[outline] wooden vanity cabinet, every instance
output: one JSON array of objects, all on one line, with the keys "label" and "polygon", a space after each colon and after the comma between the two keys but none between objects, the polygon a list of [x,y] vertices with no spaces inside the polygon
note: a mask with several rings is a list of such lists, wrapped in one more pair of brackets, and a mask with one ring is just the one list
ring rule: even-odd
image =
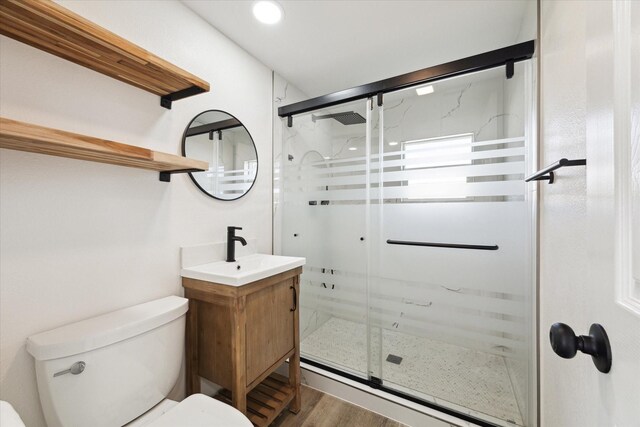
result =
[{"label": "wooden vanity cabinet", "polygon": [[[267,426],[288,404],[290,412],[297,413],[300,409],[299,315],[298,307],[299,277],[303,268],[300,267],[238,287],[183,277],[184,294],[189,300],[189,310],[187,314],[186,343],[187,395],[200,392],[200,376],[225,388],[215,398],[231,404],[249,417],[256,426]],[[288,378],[273,372],[289,358],[289,374]]]}]

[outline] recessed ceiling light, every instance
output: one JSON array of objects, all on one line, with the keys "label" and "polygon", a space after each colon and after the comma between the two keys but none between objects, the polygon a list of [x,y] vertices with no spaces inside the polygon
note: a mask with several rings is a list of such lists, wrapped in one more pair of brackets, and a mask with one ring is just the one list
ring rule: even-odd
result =
[{"label": "recessed ceiling light", "polygon": [[349,147],[348,150],[351,151],[356,151],[357,149],[357,147]]},{"label": "recessed ceiling light", "polygon": [[269,0],[262,0],[254,3],[253,9],[253,13],[256,19],[261,22],[267,24],[272,25],[278,23],[282,18],[284,13],[282,8],[277,2]]},{"label": "recessed ceiling light", "polygon": [[328,156],[324,156],[325,161],[326,160],[330,160],[332,158]]},{"label": "recessed ceiling light", "polygon": [[396,141],[392,142],[388,142],[390,143],[387,145],[391,146],[395,146],[398,145],[398,142],[394,142]]},{"label": "recessed ceiling light", "polygon": [[434,89],[432,85],[427,85],[429,86],[423,86],[416,89],[416,92],[418,96],[420,96],[433,93],[434,91]]}]

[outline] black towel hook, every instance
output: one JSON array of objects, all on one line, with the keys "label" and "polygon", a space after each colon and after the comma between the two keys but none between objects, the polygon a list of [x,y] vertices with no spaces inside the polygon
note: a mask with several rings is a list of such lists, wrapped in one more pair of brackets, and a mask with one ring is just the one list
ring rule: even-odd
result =
[{"label": "black towel hook", "polygon": [[530,176],[525,179],[525,182],[544,180],[548,180],[550,184],[554,183],[555,176],[553,171],[566,166],[586,166],[586,159],[569,160],[565,158],[563,158],[558,161],[552,164]]}]

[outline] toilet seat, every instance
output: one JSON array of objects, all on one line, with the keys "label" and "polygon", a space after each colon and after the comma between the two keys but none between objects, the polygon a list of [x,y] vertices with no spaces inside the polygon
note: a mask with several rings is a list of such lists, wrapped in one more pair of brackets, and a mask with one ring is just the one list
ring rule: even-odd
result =
[{"label": "toilet seat", "polygon": [[0,426],[5,427],[26,427],[19,415],[10,403],[5,401],[0,401]]},{"label": "toilet seat", "polygon": [[193,394],[173,407],[161,416],[146,426],[151,427],[253,427],[253,424],[238,410],[228,405],[214,399],[203,394]]}]

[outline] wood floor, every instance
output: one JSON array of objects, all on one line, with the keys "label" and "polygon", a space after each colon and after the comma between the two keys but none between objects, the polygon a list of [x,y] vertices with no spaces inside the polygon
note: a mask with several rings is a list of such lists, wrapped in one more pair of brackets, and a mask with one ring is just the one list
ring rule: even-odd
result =
[{"label": "wood floor", "polygon": [[270,425],[274,427],[339,427],[343,426],[354,427],[404,427],[404,425],[352,404],[303,385],[302,390],[302,405],[301,410],[296,416],[286,410]]}]

